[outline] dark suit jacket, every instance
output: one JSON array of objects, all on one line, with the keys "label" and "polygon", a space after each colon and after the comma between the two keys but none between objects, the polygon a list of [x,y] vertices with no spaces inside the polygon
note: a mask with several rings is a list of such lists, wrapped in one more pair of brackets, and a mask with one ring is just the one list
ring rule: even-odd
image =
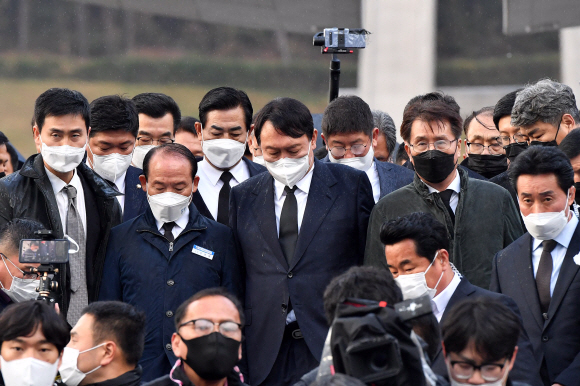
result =
[{"label": "dark suit jacket", "polygon": [[371,186],[366,173],[347,166],[315,161],[311,185],[292,264],[288,265],[278,240],[274,198],[274,180],[268,172],[254,177],[233,188],[230,197],[230,224],[241,252],[246,272],[246,290],[245,303],[246,323],[245,330],[250,385],[260,384],[269,373],[280,349],[284,332],[289,302],[292,306],[306,342],[314,358],[320,358],[328,327],[323,310],[322,294],[331,279],[363,261],[368,219],[374,203]]},{"label": "dark suit jacket", "polygon": [[[532,385],[537,386],[542,385],[538,370],[539,367],[535,360],[532,345],[525,330],[523,330],[517,343],[518,351],[515,364],[509,375],[510,379]],[[451,310],[455,305],[466,299],[471,298],[487,297],[499,301],[509,308],[521,319],[520,311],[515,301],[507,296],[486,290],[471,284],[466,278],[462,278],[460,283],[449,300],[441,319],[441,324],[448,316]],[[436,374],[446,377],[448,373],[441,347],[440,348],[434,359],[431,367]]]},{"label": "dark suit jacket", "polygon": [[[200,213],[204,216],[210,219],[215,221],[209,210],[206,205],[198,189],[192,196],[192,201],[195,205]],[[242,157],[243,162],[245,163],[249,170],[250,178],[266,171],[267,171],[266,167],[265,167],[247,159],[246,157]]]},{"label": "dark suit jacket", "polygon": [[[374,161],[377,169],[380,185],[380,198],[381,198],[394,191],[413,182],[414,174],[410,169],[388,162],[381,162],[375,158]],[[328,155],[321,161],[330,163],[331,162]]]},{"label": "dark suit jacket", "polygon": [[123,216],[123,223],[145,212],[148,207],[147,194],[142,188],[138,177],[144,172],[142,170],[133,166],[129,166],[125,179],[125,198]]},{"label": "dark suit jacket", "polygon": [[577,227],[571,240],[563,261],[546,318],[542,316],[532,265],[532,243],[533,239],[528,232],[494,256],[490,289],[509,296],[515,300],[522,314],[524,325],[532,343],[537,363],[541,365],[541,372],[545,384],[559,383],[568,386],[580,386],[580,280],[579,267],[572,258],[580,252],[580,227]]}]

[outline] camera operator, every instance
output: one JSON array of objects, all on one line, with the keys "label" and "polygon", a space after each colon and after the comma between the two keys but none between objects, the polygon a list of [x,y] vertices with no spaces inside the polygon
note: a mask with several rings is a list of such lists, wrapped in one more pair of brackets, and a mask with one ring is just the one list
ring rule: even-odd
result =
[{"label": "camera operator", "polygon": [[28,301],[8,306],[0,315],[0,369],[2,376],[0,380],[0,386],[53,386],[63,350],[69,339],[68,324],[59,316],[53,308],[41,301]]},{"label": "camera operator", "polygon": [[2,261],[0,264],[0,286],[2,290],[0,293],[0,312],[9,304],[38,298],[37,286],[38,288],[37,273],[30,273],[32,268],[38,267],[39,264],[23,263],[19,263],[19,250],[20,240],[25,239],[36,239],[35,232],[44,228],[42,224],[32,220],[22,219],[16,219],[9,222],[0,229],[0,257]]},{"label": "camera operator", "polygon": [[521,331],[521,323],[518,317],[507,307],[497,300],[485,297],[464,300],[451,309],[447,318],[442,324],[443,348],[451,386],[475,385],[504,386],[526,386],[526,383],[514,382],[510,379],[509,374],[513,368],[518,352],[517,341]]}]

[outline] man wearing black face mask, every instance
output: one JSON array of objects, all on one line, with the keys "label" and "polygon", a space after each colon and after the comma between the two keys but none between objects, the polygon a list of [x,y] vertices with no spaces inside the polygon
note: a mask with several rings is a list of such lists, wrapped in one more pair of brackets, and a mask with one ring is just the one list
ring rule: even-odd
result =
[{"label": "man wearing black face mask", "polygon": [[387,268],[384,256],[384,247],[380,240],[380,229],[384,222],[414,212],[429,212],[445,225],[451,242],[450,260],[472,284],[485,288],[489,285],[492,258],[494,254],[508,245],[523,233],[518,213],[508,192],[494,184],[484,181],[469,178],[464,170],[456,168],[461,151],[458,142],[461,135],[462,121],[458,106],[453,97],[436,92],[414,97],[405,108],[401,129],[401,136],[416,172],[414,182],[384,197],[374,206],[369,223],[365,255],[365,264]]},{"label": "man wearing black face mask", "polygon": [[511,122],[513,126],[520,127],[522,133],[529,137],[530,145],[549,146],[557,146],[571,130],[578,127],[580,123],[580,115],[572,89],[568,86],[548,79],[542,79],[536,83],[528,86],[518,93],[511,114]]},{"label": "man wearing black face mask", "polygon": [[493,124],[493,107],[484,107],[478,111],[474,112],[466,118],[463,126],[466,138],[465,142],[467,153],[462,165],[487,178],[491,178],[507,170],[507,161],[505,152],[499,139],[499,132]]},{"label": "man wearing black face mask", "polygon": [[245,385],[236,364],[242,357],[242,350],[241,346],[242,334],[241,328],[244,323],[244,316],[242,306],[238,299],[222,288],[210,288],[199,292],[182,304],[175,313],[175,322],[176,330],[172,338],[172,350],[179,359],[168,375],[146,384],[146,386],[221,386],[225,385],[232,386]]}]

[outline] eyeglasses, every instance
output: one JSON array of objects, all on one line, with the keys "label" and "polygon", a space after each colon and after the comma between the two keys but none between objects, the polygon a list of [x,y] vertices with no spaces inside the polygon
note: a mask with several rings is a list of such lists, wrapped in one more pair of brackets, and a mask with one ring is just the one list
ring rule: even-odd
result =
[{"label": "eyeglasses", "polygon": [[337,158],[341,158],[345,155],[347,150],[350,150],[353,155],[358,156],[362,155],[365,151],[365,150],[368,145],[368,143],[364,145],[362,144],[356,144],[351,146],[350,148],[340,147],[339,146],[331,148],[330,151],[333,157]]},{"label": "eyeglasses", "polygon": [[481,376],[485,381],[489,382],[493,382],[498,380],[503,377],[503,370],[508,361],[507,358],[503,364],[484,364],[477,366],[470,362],[460,361],[451,361],[451,370],[454,376],[459,379],[464,380],[471,378],[476,370],[480,371]]},{"label": "eyeglasses", "polygon": [[163,137],[159,139],[155,140],[152,138],[148,136],[139,136],[141,137],[137,137],[137,145],[140,146],[152,145],[156,143],[157,145],[161,145],[175,142],[175,140],[168,137]]},{"label": "eyeglasses", "polygon": [[205,319],[197,319],[195,320],[191,320],[180,324],[180,328],[186,325],[192,324],[195,331],[196,331],[202,335],[208,335],[214,331],[216,326],[218,326],[218,331],[223,335],[227,337],[236,337],[241,330],[242,325],[232,321],[225,321],[220,323],[216,323],[212,321]]},{"label": "eyeglasses", "polygon": [[528,143],[529,139],[529,137],[521,133],[516,133],[513,137],[507,136],[501,136],[497,138],[499,138],[499,142],[504,146],[510,145],[512,137],[516,143],[520,143],[520,144],[524,143]]},{"label": "eyeglasses", "polygon": [[477,143],[466,142],[467,145],[469,149],[469,152],[473,154],[482,154],[485,148],[488,148],[489,153],[492,154],[500,154],[503,152],[503,148],[502,144],[498,142],[487,146]]},{"label": "eyeglasses", "polygon": [[9,259],[2,253],[0,253],[0,255],[2,258],[7,270],[9,270],[6,261],[10,262],[22,275],[22,279],[38,279],[39,275],[38,273],[34,272],[25,272],[23,271],[18,267]]},{"label": "eyeglasses", "polygon": [[451,140],[442,139],[434,142],[435,143],[430,143],[426,141],[420,141],[414,144],[408,144],[415,152],[420,153],[427,151],[432,144],[435,150],[444,151],[448,150],[451,146],[452,143],[457,141],[457,139]]}]

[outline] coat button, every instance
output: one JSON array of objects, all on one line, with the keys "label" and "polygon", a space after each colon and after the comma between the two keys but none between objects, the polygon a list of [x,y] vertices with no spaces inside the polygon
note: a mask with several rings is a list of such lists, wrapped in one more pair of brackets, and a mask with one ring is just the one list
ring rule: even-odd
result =
[{"label": "coat button", "polygon": [[293,273],[291,272],[290,271],[287,275],[288,278],[292,278],[293,277]]},{"label": "coat button", "polygon": [[165,346],[165,347],[168,351],[172,351],[172,347],[170,343],[167,343]]},{"label": "coat button", "polygon": [[173,286],[175,284],[174,280],[168,280],[167,283],[168,286]]},{"label": "coat button", "polygon": [[548,320],[549,318],[548,314],[547,313],[543,313],[542,315],[545,320]]},{"label": "coat button", "polygon": [[171,311],[167,311],[166,314],[167,317],[171,318],[173,316],[173,312]]},{"label": "coat button", "polygon": [[283,303],[281,307],[282,307],[282,311],[284,314],[287,310],[287,305]]},{"label": "coat button", "polygon": [[543,336],[542,339],[543,342],[547,342],[549,339],[549,337],[547,336]]}]

